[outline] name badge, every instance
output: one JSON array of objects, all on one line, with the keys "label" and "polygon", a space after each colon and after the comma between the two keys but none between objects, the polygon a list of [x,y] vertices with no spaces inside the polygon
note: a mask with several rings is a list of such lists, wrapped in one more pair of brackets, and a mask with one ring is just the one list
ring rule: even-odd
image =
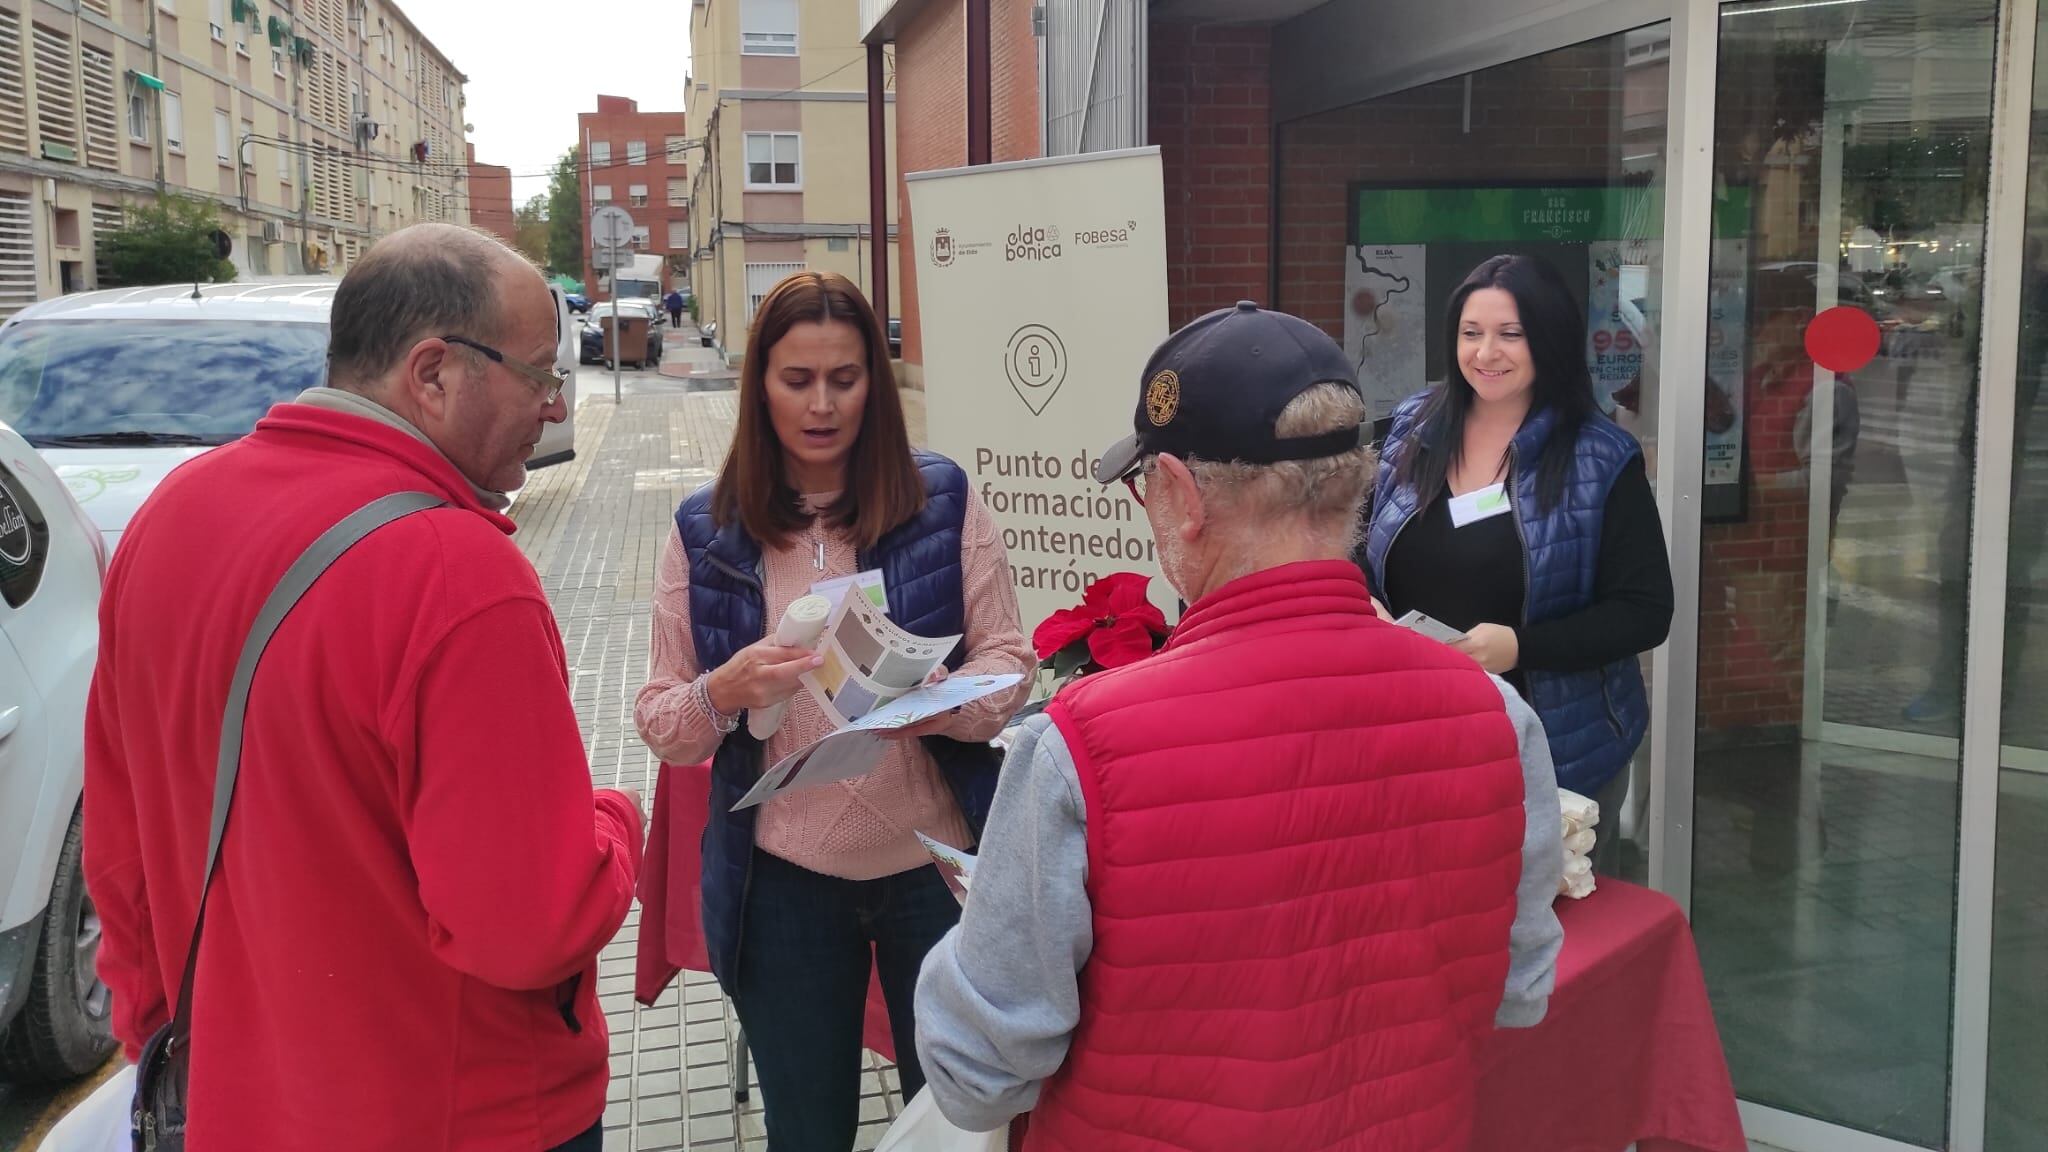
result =
[{"label": "name badge", "polygon": [[820,581],[811,586],[810,592],[832,601],[835,612],[849,589],[856,587],[886,616],[889,611],[886,596],[886,585],[881,571],[872,569],[849,576]]},{"label": "name badge", "polygon": [[1473,523],[1510,512],[1512,507],[1503,484],[1496,484],[1450,499],[1449,510],[1455,527],[1461,528]]}]

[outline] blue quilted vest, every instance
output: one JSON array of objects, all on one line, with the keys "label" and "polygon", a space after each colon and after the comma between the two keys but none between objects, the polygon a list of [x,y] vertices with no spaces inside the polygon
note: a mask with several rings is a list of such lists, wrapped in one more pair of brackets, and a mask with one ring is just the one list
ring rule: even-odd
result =
[{"label": "blue quilted vest", "polygon": [[[1538,495],[1538,464],[1556,421],[1554,413],[1547,409],[1531,413],[1511,444],[1509,492],[1524,553],[1524,604],[1522,625],[1564,617],[1588,607],[1593,599],[1606,497],[1625,466],[1642,451],[1633,437],[1604,417],[1592,415],[1580,429],[1572,467],[1557,507],[1544,509]],[[1590,796],[1626,767],[1647,730],[1649,706],[1638,659],[1630,656],[1595,670],[1565,673],[1530,670],[1523,672],[1529,699],[1543,722],[1560,786]],[[1396,462],[1426,397],[1427,393],[1410,398],[1397,409],[1380,460],[1364,554],[1375,592],[1385,589],[1386,559],[1398,535],[1422,506],[1421,494],[1396,480]]]},{"label": "blue quilted vest", "polygon": [[[965,617],[961,555],[969,485],[964,471],[945,457],[920,452],[915,457],[928,496],[923,510],[859,556],[859,570],[878,569],[883,573],[892,620],[911,633],[930,636],[962,634]],[[720,528],[711,516],[711,485],[706,485],[683,501],[675,520],[688,557],[692,637],[700,668],[715,668],[767,634],[759,546],[737,523]],[[765,770],[763,743],[751,737],[744,723],[723,742],[713,761],[709,819],[702,843],[703,920],[712,970],[729,995],[736,991],[743,910],[754,848],[757,809],[730,811]],[[993,799],[1001,759],[991,746],[931,737],[925,740],[972,831],[978,838]],[[966,657],[963,643],[947,659],[948,668],[957,668]]]}]

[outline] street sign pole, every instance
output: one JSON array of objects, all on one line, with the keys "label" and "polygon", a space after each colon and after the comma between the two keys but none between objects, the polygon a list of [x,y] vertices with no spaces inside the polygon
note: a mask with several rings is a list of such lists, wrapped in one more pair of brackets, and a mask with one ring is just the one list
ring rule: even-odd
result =
[{"label": "street sign pole", "polygon": [[613,204],[596,208],[590,219],[589,232],[593,244],[604,258],[603,263],[613,276],[611,344],[616,406],[622,403],[622,374],[623,318],[620,311],[616,287],[616,273],[624,254],[630,249],[634,225],[629,213]]}]

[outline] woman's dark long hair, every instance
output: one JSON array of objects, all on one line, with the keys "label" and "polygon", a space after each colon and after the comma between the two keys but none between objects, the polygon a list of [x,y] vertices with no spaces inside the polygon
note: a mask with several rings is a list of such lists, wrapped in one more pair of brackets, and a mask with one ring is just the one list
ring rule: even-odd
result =
[{"label": "woman's dark long hair", "polygon": [[722,527],[737,521],[753,539],[768,548],[782,548],[810,522],[785,471],[785,452],[769,416],[766,373],[770,351],[799,323],[847,323],[862,335],[869,381],[862,423],[849,460],[845,490],[824,514],[827,522],[849,531],[860,548],[872,548],[884,534],[910,519],[924,507],[925,492],[908,437],[905,418],[882,327],[869,302],[854,283],[839,273],[804,271],[785,278],[761,301],[749,338],[738,394],[739,413],[733,442],[712,495],[713,521]]},{"label": "woman's dark long hair", "polygon": [[1531,256],[1503,255],[1484,260],[1453,292],[1447,308],[1445,338],[1446,381],[1426,401],[1396,465],[1399,482],[1413,487],[1426,505],[1444,485],[1451,470],[1462,461],[1465,424],[1476,398],[1458,363],[1462,311],[1473,292],[1497,287],[1513,297],[1535,369],[1531,414],[1548,408],[1556,420],[1537,467],[1539,502],[1547,510],[1561,500],[1582,426],[1597,413],[1585,350],[1587,327],[1571,290],[1551,264]]}]

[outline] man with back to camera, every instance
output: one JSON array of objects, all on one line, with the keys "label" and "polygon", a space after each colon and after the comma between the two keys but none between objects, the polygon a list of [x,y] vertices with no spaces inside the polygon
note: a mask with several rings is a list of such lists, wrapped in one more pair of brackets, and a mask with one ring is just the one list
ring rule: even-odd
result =
[{"label": "man with back to camera", "polygon": [[1563,933],[1552,908],[1563,864],[1558,797],[1541,723],[1512,690],[1452,649],[1379,620],[1350,552],[1370,471],[1360,429],[1367,411],[1347,356],[1315,326],[1247,303],[1200,318],[1165,341],[1147,365],[1132,436],[1105,451],[1096,479],[1127,484],[1144,507],[1167,579],[1191,607],[1157,656],[1073,683],[1024,728],[1003,774],[961,923],[927,957],[918,990],[918,1048],[936,1104],[959,1127],[985,1132],[1030,1109],[1025,1149],[1388,1149],[1458,1152],[1470,1142],[1475,1044],[1493,1026],[1532,1026],[1544,1017]]},{"label": "man with back to camera", "polygon": [[131,1060],[171,1015],[199,907],[224,702],[250,623],[280,577],[316,537],[379,497],[418,490],[446,502],[378,528],[332,563],[285,618],[264,653],[248,697],[241,762],[194,976],[187,1144],[208,1151],[326,1149],[598,1152],[609,1071],[607,1027],[597,1002],[595,960],[629,910],[642,845],[637,796],[593,789],[554,617],[504,512],[546,423],[562,421],[556,305],[538,271],[500,243],[464,228],[428,223],[386,236],[347,273],[332,301],[328,383],[272,410],[249,435],[178,468],[139,511],[113,559],[102,604],[101,649],[87,716],[85,869],[105,930],[98,971],[114,994],[113,1025]]}]

